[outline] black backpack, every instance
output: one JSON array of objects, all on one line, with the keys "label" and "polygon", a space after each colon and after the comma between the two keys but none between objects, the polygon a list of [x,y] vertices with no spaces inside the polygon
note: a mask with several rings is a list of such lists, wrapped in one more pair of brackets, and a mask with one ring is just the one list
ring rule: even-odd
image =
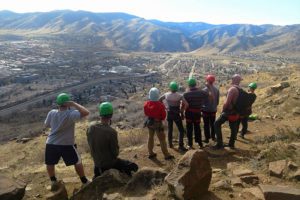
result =
[{"label": "black backpack", "polygon": [[233,106],[234,110],[237,114],[244,115],[250,115],[251,113],[251,109],[252,105],[256,99],[256,95],[252,93],[249,93],[240,88],[236,87],[239,91],[239,94],[237,99],[234,105]]}]

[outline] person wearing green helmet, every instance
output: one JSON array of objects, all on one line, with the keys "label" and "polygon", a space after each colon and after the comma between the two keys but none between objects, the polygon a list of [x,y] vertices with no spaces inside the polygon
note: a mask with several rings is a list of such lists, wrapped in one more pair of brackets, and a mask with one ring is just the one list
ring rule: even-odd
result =
[{"label": "person wearing green helmet", "polygon": [[242,123],[242,129],[240,133],[240,137],[244,138],[245,135],[248,131],[248,125],[249,117],[252,113],[252,105],[254,103],[256,99],[256,96],[255,91],[257,87],[257,83],[253,82],[248,85],[249,102],[250,101],[249,105],[251,105],[251,106],[246,109],[246,112],[241,115],[240,114],[240,119],[238,121],[237,126],[237,130],[239,130],[240,123],[241,125]]},{"label": "person wearing green helmet", "polygon": [[79,120],[89,115],[89,111],[84,107],[76,102],[70,101],[70,96],[66,93],[61,93],[56,97],[56,101],[58,105],[58,109],[54,109],[49,112],[44,123],[46,128],[48,127],[51,128],[50,134],[48,136],[46,141],[45,158],[45,163],[47,167],[47,171],[51,181],[51,190],[53,191],[57,190],[59,185],[56,178],[55,173],[55,166],[59,161],[62,156],[66,166],[73,165],[75,166],[76,171],[80,178],[83,185],[85,185],[89,183],[85,175],[83,166],[80,159],[75,142],[74,136],[75,132],[75,123]]},{"label": "person wearing green helmet", "polygon": [[209,99],[210,93],[208,92],[197,88],[196,79],[192,78],[189,78],[187,82],[189,87],[188,91],[186,91],[183,95],[184,99],[188,102],[188,107],[185,111],[186,127],[187,131],[188,143],[188,147],[189,149],[193,149],[193,132],[194,134],[195,142],[198,143],[199,147],[202,148],[203,146],[201,135],[200,123],[201,121],[201,113],[203,106],[204,102],[208,97]]},{"label": "person wearing green helmet", "polygon": [[168,139],[169,147],[173,149],[173,123],[174,121],[179,131],[179,148],[177,148],[181,151],[185,151],[187,150],[184,146],[184,141],[183,143],[184,135],[184,131],[185,133],[183,126],[182,121],[184,118],[184,109],[188,107],[188,103],[187,102],[184,98],[182,94],[178,93],[178,85],[175,81],[171,81],[169,85],[170,92],[168,92],[161,96],[159,100],[162,102],[165,101],[167,106],[167,112],[168,132]]},{"label": "person wearing green helmet", "polygon": [[130,177],[132,172],[137,172],[138,168],[137,164],[129,161],[118,158],[119,153],[118,136],[117,131],[110,126],[113,113],[113,105],[109,102],[103,102],[98,106],[98,110],[100,118],[100,121],[95,121],[90,124],[88,128],[86,133],[87,135],[87,139],[92,157],[94,162],[94,179],[99,176],[105,171],[111,169],[116,169],[129,175]]}]

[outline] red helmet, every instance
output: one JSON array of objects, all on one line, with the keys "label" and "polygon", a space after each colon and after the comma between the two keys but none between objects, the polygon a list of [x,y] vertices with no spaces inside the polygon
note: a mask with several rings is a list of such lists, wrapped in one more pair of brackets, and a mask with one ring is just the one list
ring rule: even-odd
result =
[{"label": "red helmet", "polygon": [[210,83],[214,83],[215,81],[215,76],[213,75],[207,75],[206,80],[206,81]]}]

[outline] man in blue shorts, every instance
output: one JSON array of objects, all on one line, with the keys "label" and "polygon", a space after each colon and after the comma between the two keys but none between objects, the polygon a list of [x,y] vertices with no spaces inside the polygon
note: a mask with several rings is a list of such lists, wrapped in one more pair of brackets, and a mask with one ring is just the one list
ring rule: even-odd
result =
[{"label": "man in blue shorts", "polygon": [[75,139],[75,123],[84,117],[89,115],[89,111],[84,107],[77,103],[70,101],[70,97],[67,93],[62,93],[57,96],[56,101],[58,105],[58,109],[54,109],[49,112],[45,121],[45,126],[51,128],[51,132],[48,136],[46,143],[45,158],[45,163],[47,166],[47,171],[51,181],[51,190],[54,191],[58,189],[58,183],[55,174],[55,166],[59,161],[62,156],[66,166],[74,165],[76,171],[80,178],[83,185],[87,184],[89,182],[85,175],[82,163],[80,157],[76,148]]}]

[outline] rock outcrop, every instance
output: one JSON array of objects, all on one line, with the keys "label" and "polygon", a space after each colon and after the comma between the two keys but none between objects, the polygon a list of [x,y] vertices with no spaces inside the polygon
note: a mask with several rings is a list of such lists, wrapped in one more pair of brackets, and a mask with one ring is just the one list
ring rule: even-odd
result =
[{"label": "rock outcrop", "polygon": [[20,200],[24,197],[26,185],[27,184],[22,181],[18,180],[13,180],[9,178],[2,175],[0,175],[0,199],[3,200]]},{"label": "rock outcrop", "polygon": [[274,176],[280,178],[282,177],[287,164],[287,161],[285,160],[277,160],[279,161],[270,162],[269,165],[269,171],[271,176]]},{"label": "rock outcrop", "polygon": [[125,192],[128,194],[130,194],[135,193],[133,194],[141,193],[145,193],[153,187],[159,185],[161,185],[164,181],[164,179],[167,175],[167,173],[163,170],[159,168],[150,168],[144,167],[146,168],[143,168],[136,173],[134,175],[130,181],[129,181],[125,187]]},{"label": "rock outcrop", "polygon": [[125,185],[129,181],[129,177],[125,174],[119,172],[119,171],[115,169],[111,169],[106,171],[100,176],[95,179],[89,184],[74,194],[71,198],[73,200],[81,200],[85,199],[94,200],[102,199],[103,195],[104,192],[111,189],[118,188],[119,188]]},{"label": "rock outcrop", "polygon": [[289,186],[282,186],[264,185],[259,185],[260,188],[264,195],[265,199],[266,200],[281,200],[285,199],[292,200],[299,200],[300,198],[300,189],[293,188]]},{"label": "rock outcrop", "polygon": [[212,169],[207,155],[204,151],[200,150],[190,150],[182,157],[175,168],[169,173],[165,179],[168,185],[169,189],[173,195],[180,199],[189,199],[198,198],[208,191],[212,176]]}]

